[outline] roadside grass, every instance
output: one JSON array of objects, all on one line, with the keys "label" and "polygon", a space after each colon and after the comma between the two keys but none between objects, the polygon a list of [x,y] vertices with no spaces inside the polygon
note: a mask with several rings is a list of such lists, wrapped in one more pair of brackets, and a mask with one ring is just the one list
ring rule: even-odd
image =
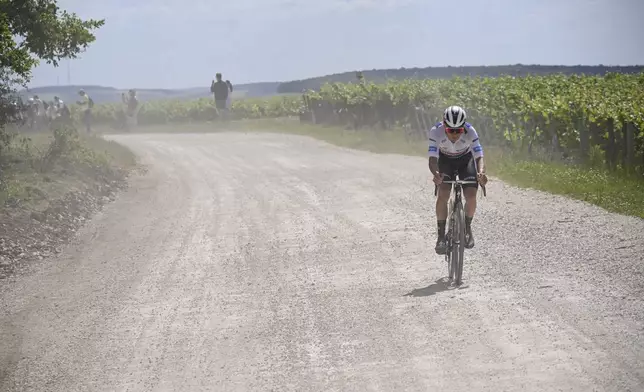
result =
[{"label": "roadside grass", "polygon": [[21,210],[42,211],[49,207],[52,201],[59,200],[69,193],[100,187],[101,183],[118,177],[136,166],[136,157],[129,149],[117,143],[95,136],[88,136],[70,129],[62,129],[54,132],[15,134],[10,142],[3,146],[0,158],[0,211],[7,214]]},{"label": "roadside grass", "polygon": [[552,161],[522,159],[511,153],[499,153],[494,162],[492,173],[507,182],[525,188],[532,188],[566,196],[593,204],[612,212],[644,218],[644,178],[640,175],[626,173],[622,171],[609,171],[603,168]]},{"label": "roadside grass", "polygon": [[[488,145],[486,149],[486,164],[489,174],[516,186],[549,192],[588,202],[612,212],[644,218],[644,178],[640,175],[630,174],[620,171],[609,171],[597,165],[593,166],[580,165],[538,157],[529,158],[525,155]],[[209,123],[175,124],[137,128],[136,133],[192,132],[203,133],[230,131],[261,132],[275,132],[307,136],[316,138],[338,146],[380,153],[390,153],[426,157],[427,142],[418,136],[414,138],[406,137],[402,130],[384,131],[362,130],[349,130],[339,127],[305,124],[301,124],[297,118],[281,118],[277,119],[244,120],[227,123]]]}]

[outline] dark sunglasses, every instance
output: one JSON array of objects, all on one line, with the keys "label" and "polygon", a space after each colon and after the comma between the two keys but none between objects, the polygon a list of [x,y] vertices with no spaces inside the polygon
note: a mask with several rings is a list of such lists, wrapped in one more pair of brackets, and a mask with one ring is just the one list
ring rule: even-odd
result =
[{"label": "dark sunglasses", "polygon": [[454,134],[459,134],[464,133],[464,129],[465,130],[463,127],[457,128],[452,128],[446,127],[445,130],[447,133]]}]

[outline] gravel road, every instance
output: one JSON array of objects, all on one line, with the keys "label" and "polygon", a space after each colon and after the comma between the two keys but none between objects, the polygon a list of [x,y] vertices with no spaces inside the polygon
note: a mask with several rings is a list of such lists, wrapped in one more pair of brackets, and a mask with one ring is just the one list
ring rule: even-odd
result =
[{"label": "gravel road", "polygon": [[474,222],[477,247],[466,252],[465,286],[449,290],[440,280],[446,273],[444,261],[432,252],[435,242],[434,199],[424,158],[380,155],[335,147],[310,138],[264,133],[221,133],[217,134],[146,134],[111,136],[136,151],[150,171],[133,179],[132,186],[96,216],[62,253],[0,287],[0,391],[402,391],[644,391],[644,220],[614,215],[584,203],[491,181]]}]

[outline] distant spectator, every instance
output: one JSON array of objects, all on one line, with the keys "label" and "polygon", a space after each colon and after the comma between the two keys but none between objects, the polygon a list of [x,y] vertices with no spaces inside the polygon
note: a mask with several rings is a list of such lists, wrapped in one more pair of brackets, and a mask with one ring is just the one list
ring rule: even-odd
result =
[{"label": "distant spectator", "polygon": [[34,95],[33,97],[35,105],[37,106],[37,114],[39,117],[44,116],[46,115],[46,111],[47,107],[46,103],[41,99],[40,99],[38,95]]},{"label": "distant spectator", "polygon": [[53,101],[50,101],[47,106],[46,112],[46,116],[49,121],[54,120],[52,119],[56,118],[56,109],[55,105]]},{"label": "distant spectator", "polygon": [[65,103],[57,96],[55,96],[54,99],[54,115],[56,118],[60,118],[65,121],[68,121],[71,117],[71,113],[69,109]]},{"label": "distant spectator", "polygon": [[21,127],[26,123],[27,106],[23,103],[21,98],[15,98],[10,100],[9,105],[2,114],[5,119],[10,123],[16,124]]},{"label": "distant spectator", "polygon": [[80,107],[83,113],[83,122],[86,128],[88,134],[91,132],[92,111],[94,104],[92,98],[83,90],[85,89],[80,89],[78,93],[81,98],[77,103]]},{"label": "distant spectator", "polygon": [[127,107],[126,112],[129,117],[130,117],[134,116],[137,112],[139,107],[139,101],[136,95],[136,91],[134,89],[130,89],[128,93],[127,100]]},{"label": "distant spectator", "polygon": [[136,90],[130,89],[127,96],[123,95],[125,106],[125,127],[128,131],[132,126],[137,126],[137,120],[138,114],[140,107],[140,103],[136,94]]},{"label": "distant spectator", "polygon": [[227,99],[226,105],[228,109],[232,109],[231,105],[232,97],[233,87],[230,81],[231,80],[226,80],[225,82],[227,85],[229,89],[229,93]]},{"label": "distant spectator", "polygon": [[28,98],[26,106],[27,110],[27,122],[30,129],[35,130],[37,126],[37,122],[38,106],[35,101],[33,97],[29,97],[31,98]]},{"label": "distant spectator", "polygon": [[230,90],[228,85],[222,80],[222,74],[217,72],[216,77],[216,83],[214,79],[211,84],[211,91],[214,95],[215,102],[217,110],[226,110],[226,105]]},{"label": "distant spectator", "polygon": [[47,109],[48,105],[37,95],[33,96],[35,112],[36,124],[35,129],[42,130],[44,126],[48,125]]},{"label": "distant spectator", "polygon": [[55,96],[53,101],[50,104],[48,108],[48,114],[50,122],[50,126],[56,126],[62,124],[71,125],[71,113],[69,109],[65,103],[57,96]]}]

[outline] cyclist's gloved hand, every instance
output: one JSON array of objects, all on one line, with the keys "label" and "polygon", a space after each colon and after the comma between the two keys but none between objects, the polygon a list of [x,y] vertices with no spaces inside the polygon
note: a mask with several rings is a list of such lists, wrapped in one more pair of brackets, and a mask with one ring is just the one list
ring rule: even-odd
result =
[{"label": "cyclist's gloved hand", "polygon": [[436,174],[435,174],[433,178],[433,182],[437,185],[441,185],[443,181],[443,177],[442,174],[438,173]]},{"label": "cyclist's gloved hand", "polygon": [[478,180],[480,185],[484,186],[487,184],[488,180],[488,179],[485,173],[478,173]]}]

